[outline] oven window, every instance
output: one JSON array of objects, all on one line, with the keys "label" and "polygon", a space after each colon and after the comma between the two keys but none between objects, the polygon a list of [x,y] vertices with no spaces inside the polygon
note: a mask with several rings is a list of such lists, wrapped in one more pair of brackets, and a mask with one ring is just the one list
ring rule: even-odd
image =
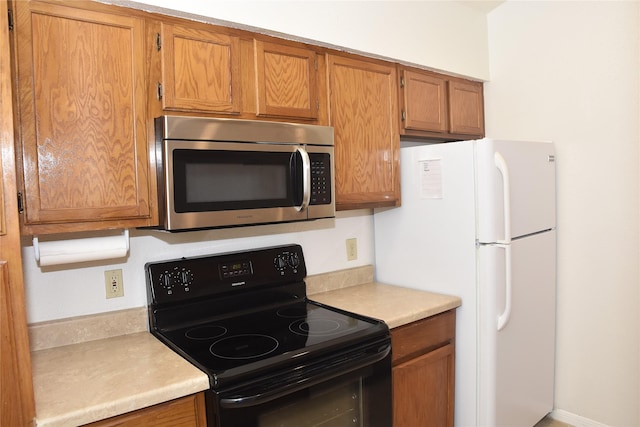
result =
[{"label": "oven window", "polygon": [[173,151],[173,160],[174,208],[177,213],[269,208],[299,206],[302,200],[302,161],[300,155],[291,152],[206,150],[178,149]]},{"label": "oven window", "polygon": [[310,389],[308,395],[282,406],[259,415],[258,422],[258,427],[331,427],[362,426],[362,381],[359,379],[352,382],[335,386],[329,385],[315,387]]}]

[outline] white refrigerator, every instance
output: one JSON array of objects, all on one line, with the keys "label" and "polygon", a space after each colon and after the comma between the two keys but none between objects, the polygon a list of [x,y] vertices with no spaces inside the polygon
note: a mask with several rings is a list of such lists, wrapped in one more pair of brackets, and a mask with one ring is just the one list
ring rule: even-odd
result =
[{"label": "white refrigerator", "polygon": [[375,278],[380,282],[460,296],[463,304],[457,310],[455,353],[455,425],[461,427],[483,426],[530,427],[552,410],[554,386],[556,273],[556,232],[555,157],[553,144],[545,142],[482,140],[440,144],[404,144],[401,150],[402,207],[374,210],[375,244]]}]

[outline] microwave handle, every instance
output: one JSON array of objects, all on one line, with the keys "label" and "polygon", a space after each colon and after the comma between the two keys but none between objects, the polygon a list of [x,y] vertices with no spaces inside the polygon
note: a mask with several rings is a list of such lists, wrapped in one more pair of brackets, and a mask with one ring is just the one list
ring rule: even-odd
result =
[{"label": "microwave handle", "polygon": [[302,147],[296,147],[296,150],[300,155],[302,159],[303,175],[303,195],[302,202],[300,206],[296,206],[296,211],[302,211],[308,207],[310,202],[311,194],[311,186],[310,159],[308,154],[306,150]]}]

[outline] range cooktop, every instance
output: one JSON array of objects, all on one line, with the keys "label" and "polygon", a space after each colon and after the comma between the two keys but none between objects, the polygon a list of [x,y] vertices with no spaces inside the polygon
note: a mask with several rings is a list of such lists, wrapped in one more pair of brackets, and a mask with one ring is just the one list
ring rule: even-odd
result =
[{"label": "range cooktop", "polygon": [[250,372],[254,375],[266,368],[271,369],[287,365],[292,361],[301,361],[309,357],[318,357],[343,346],[349,346],[370,336],[384,332],[384,327],[377,322],[359,318],[320,305],[311,301],[306,301],[286,306],[254,312],[166,331],[161,333],[180,354],[187,355],[189,359],[212,378],[213,385],[218,385],[228,379],[239,378]]},{"label": "range cooktop", "polygon": [[389,330],[384,322],[336,309],[307,299],[304,278],[306,271],[301,248],[297,244],[254,251],[168,261],[146,265],[149,290],[149,313],[152,332],[172,348],[208,374],[213,388],[271,371],[299,366],[330,354],[334,357],[344,350],[351,351],[362,343],[370,343],[380,337],[388,340]]}]

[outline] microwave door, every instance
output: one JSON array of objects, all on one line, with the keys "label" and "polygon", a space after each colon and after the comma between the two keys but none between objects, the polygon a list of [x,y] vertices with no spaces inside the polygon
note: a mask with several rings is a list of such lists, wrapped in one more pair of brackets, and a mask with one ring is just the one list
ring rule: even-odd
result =
[{"label": "microwave door", "polygon": [[310,162],[305,163],[305,151],[294,145],[197,141],[165,141],[165,173],[167,221],[165,225],[168,230],[211,228],[301,220],[307,219],[303,186],[310,181]]}]

